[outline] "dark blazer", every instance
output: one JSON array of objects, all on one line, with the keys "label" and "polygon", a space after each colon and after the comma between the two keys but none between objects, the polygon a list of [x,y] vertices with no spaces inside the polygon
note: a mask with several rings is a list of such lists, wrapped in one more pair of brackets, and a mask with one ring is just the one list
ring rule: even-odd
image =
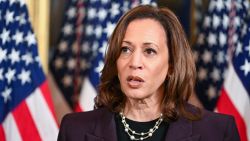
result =
[{"label": "dark blazer", "polygon": [[[181,117],[176,121],[170,123],[166,134],[165,141],[240,141],[239,135],[235,124],[234,117],[210,112],[204,110],[202,115],[202,119],[198,121],[189,121]],[[117,141],[116,126],[114,116],[116,114],[109,112],[106,108],[102,108],[93,111],[87,112],[69,114],[65,116],[62,121],[58,137],[58,141]]]}]

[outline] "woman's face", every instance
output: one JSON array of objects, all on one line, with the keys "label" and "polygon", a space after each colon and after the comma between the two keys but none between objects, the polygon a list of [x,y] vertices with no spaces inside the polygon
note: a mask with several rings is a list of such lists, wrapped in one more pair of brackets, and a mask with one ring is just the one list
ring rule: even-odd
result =
[{"label": "woman's face", "polygon": [[126,31],[125,36],[122,42],[120,55],[117,61],[118,77],[121,85],[121,89],[126,96],[130,99],[135,99],[156,98],[163,95],[163,84],[167,75],[169,66],[169,54],[167,45],[166,36],[164,29],[160,23],[154,20],[150,19],[139,19],[131,22],[128,26]]}]

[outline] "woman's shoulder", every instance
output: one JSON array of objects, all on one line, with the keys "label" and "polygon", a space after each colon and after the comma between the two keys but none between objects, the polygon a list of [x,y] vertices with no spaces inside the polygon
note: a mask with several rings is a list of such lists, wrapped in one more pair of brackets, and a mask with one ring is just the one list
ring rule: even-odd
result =
[{"label": "woman's shoulder", "polygon": [[108,114],[108,115],[112,115],[111,112],[110,112],[105,108],[99,108],[101,109],[97,109],[90,111],[82,112],[72,113],[66,114],[63,118],[61,123],[63,124],[80,125],[85,124],[83,125],[90,124],[99,120],[100,120],[100,116],[101,117]]},{"label": "woman's shoulder", "polygon": [[[200,109],[201,117],[199,120],[189,121],[185,120],[187,121],[185,125],[190,125],[188,126],[192,128],[192,134],[200,135],[203,138],[209,140],[227,140],[234,141],[239,140],[239,136],[235,121],[233,117],[234,116],[218,113],[214,112],[203,109]],[[197,111],[195,106],[189,105],[186,107],[192,112]],[[183,125],[183,122],[179,122],[179,123]]]},{"label": "woman's shoulder", "polygon": [[233,116],[225,114],[213,112],[214,111],[209,111],[203,108],[199,108],[193,105],[189,104],[187,104],[187,108],[189,112],[190,110],[190,112],[195,114],[196,112],[197,114],[197,111],[201,113],[201,120],[197,120],[199,121],[203,121],[203,120],[205,121],[210,120],[215,121],[220,120],[218,121],[223,120],[227,120],[225,119],[232,120],[233,118]]},{"label": "woman's shoulder", "polygon": [[[211,131],[220,131],[218,130],[225,131],[229,129],[227,128],[232,128],[236,129],[236,126],[235,121],[233,116],[225,114],[213,112],[214,111],[209,111],[205,109],[200,109],[201,113],[201,117],[200,120],[194,121],[192,123],[193,127],[197,129],[197,131],[201,129],[201,128],[205,128]],[[192,106],[191,105],[191,109],[196,107]]]}]

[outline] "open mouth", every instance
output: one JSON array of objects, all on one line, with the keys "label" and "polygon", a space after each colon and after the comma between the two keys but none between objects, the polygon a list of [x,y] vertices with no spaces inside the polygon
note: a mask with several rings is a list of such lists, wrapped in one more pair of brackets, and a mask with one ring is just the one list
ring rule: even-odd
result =
[{"label": "open mouth", "polygon": [[141,86],[144,81],[143,79],[137,76],[128,76],[127,79],[128,85],[133,88],[139,88]]}]

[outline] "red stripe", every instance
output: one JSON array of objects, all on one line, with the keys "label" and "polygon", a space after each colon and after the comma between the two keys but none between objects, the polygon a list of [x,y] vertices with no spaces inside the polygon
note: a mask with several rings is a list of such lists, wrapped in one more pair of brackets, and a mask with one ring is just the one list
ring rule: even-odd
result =
[{"label": "red stripe", "polygon": [[4,132],[2,125],[0,125],[0,141],[6,141],[5,135]]},{"label": "red stripe", "polygon": [[75,105],[74,110],[74,112],[82,112],[83,110],[80,106],[79,102],[78,101]]},{"label": "red stripe", "polygon": [[56,116],[54,106],[52,100],[51,95],[48,84],[47,80],[45,81],[43,81],[45,82],[41,84],[40,89],[42,93],[43,97],[44,97],[47,103],[51,113],[52,113],[53,117],[54,120],[58,127],[59,127],[59,125],[56,119]]},{"label": "red stripe", "polygon": [[222,87],[221,94],[218,100],[217,105],[218,112],[234,116],[234,117],[236,121],[237,127],[240,135],[241,141],[247,141],[246,128],[246,126],[243,119],[240,115],[239,113],[231,101],[227,94],[226,90],[223,88]]},{"label": "red stripe", "polygon": [[[21,103],[16,108],[13,112],[12,112],[18,128],[21,136],[22,140],[27,141],[41,141],[41,139],[39,135],[39,133],[33,120],[29,110],[25,102],[23,102]],[[37,112],[39,112],[38,110]]]}]

